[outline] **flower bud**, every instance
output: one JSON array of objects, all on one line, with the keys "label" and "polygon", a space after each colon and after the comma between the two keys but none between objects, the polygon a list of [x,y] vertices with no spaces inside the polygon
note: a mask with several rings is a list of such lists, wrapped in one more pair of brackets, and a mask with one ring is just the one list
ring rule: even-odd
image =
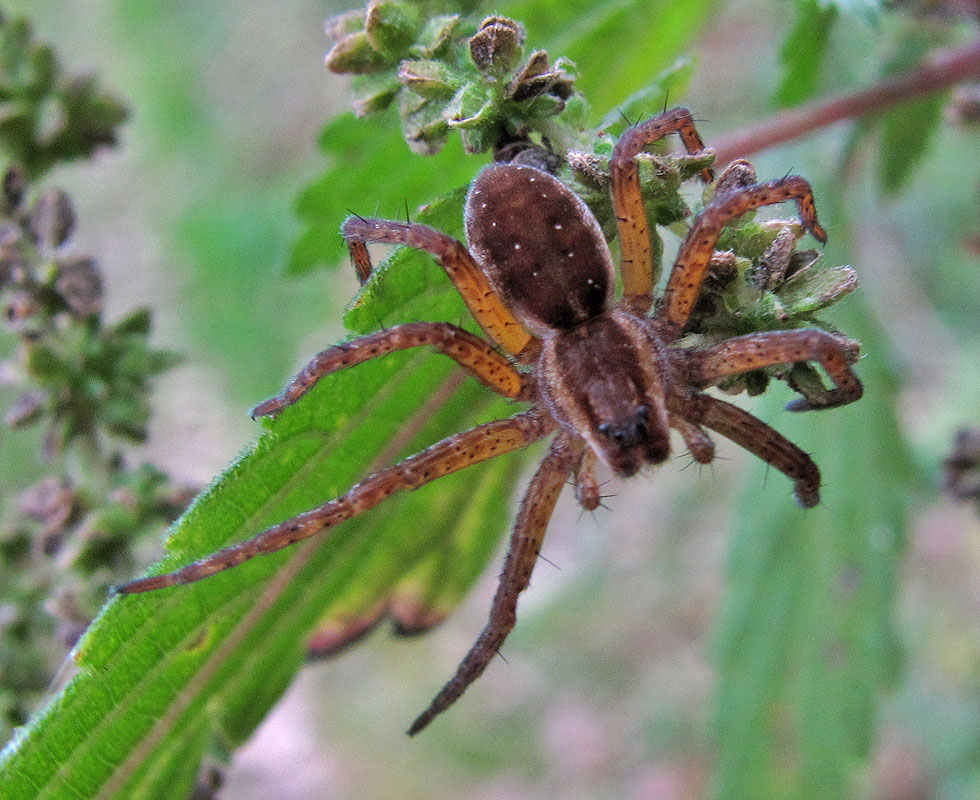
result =
[{"label": "flower bud", "polygon": [[469,40],[470,54],[474,63],[481,71],[502,74],[510,72],[516,65],[520,57],[524,38],[523,29],[514,21],[505,17],[492,16],[485,19],[476,34]]}]

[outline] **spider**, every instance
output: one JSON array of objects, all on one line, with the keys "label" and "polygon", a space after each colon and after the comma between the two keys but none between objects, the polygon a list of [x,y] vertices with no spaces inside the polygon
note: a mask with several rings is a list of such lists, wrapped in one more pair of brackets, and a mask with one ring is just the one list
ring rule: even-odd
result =
[{"label": "spider", "polygon": [[615,271],[611,254],[596,218],[577,195],[551,174],[529,166],[501,162],[484,167],[470,186],[464,212],[467,245],[423,224],[349,216],[342,229],[363,274],[370,269],[364,245],[379,242],[410,246],[430,253],[443,267],[488,338],[444,322],[409,322],[336,346],[316,355],[279,395],[256,406],[254,416],[274,415],[293,403],[325,375],[403,349],[428,346],[449,357],[489,388],[530,408],[505,419],[489,422],[449,437],[391,467],[370,475],[343,495],[171,573],[138,579],[117,589],[127,595],[200,580],[259,555],[277,551],[375,507],[394,492],[414,489],[455,471],[551,437],[550,444],[521,501],[487,625],[448,682],[407,731],[414,736],[452,704],[485,669],[515,625],[518,596],[527,587],[551,515],[564,484],[573,475],[579,502],[590,511],[601,503],[595,468],[600,460],[623,479],[669,457],[669,429],[678,431],[696,462],[709,463],[715,448],[705,428],[724,435],[791,478],[798,503],[806,509],[819,503],[820,473],[809,455],[756,417],[703,391],[724,378],[770,366],[818,362],[835,384],[833,388],[807,392],[787,407],[794,411],[834,407],[860,399],[862,388],[839,338],[815,328],[754,333],[691,349],[677,344],[701,291],[723,225],[758,207],[794,199],[804,226],[821,243],[827,238],[817,219],[810,185],[799,176],[719,190],[693,222],[681,246],[661,300],[654,310],[651,241],[635,157],[658,139],[677,132],[689,154],[705,150],[688,110],[676,108],[626,130],[616,145],[610,163],[610,189],[621,245],[622,299],[614,300]]}]

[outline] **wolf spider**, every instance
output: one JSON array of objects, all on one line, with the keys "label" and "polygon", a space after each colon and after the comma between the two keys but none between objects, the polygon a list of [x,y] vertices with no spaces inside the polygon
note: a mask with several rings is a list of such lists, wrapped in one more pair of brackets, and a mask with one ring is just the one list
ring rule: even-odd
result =
[{"label": "wolf spider", "polygon": [[612,200],[621,244],[622,299],[614,301],[615,274],[611,254],[597,221],[582,200],[555,177],[532,167],[499,163],[486,166],[471,184],[465,206],[466,245],[425,225],[351,216],[342,231],[364,268],[367,242],[407,245],[430,253],[441,264],[487,336],[487,340],[446,322],[413,322],[377,332],[319,353],[280,394],[256,407],[254,415],[274,415],[297,400],[325,375],[401,349],[428,346],[449,357],[489,388],[530,408],[509,418],[486,423],[447,438],[389,468],[371,474],[344,495],[169,574],[141,578],[119,588],[122,594],[141,592],[197,581],[262,554],[275,552],[374,507],[394,492],[417,488],[447,474],[554,436],[521,502],[487,624],[454,675],[407,731],[415,735],[451,704],[482,673],[515,624],[518,596],[527,586],[552,512],[565,481],[574,475],[579,503],[592,510],[601,502],[593,468],[600,459],[619,477],[631,477],[645,464],[661,464],[670,453],[669,428],[677,429],[697,463],[709,463],[715,448],[704,428],[721,433],[791,478],[798,503],[807,508],[818,504],[819,469],[807,454],[755,416],[702,391],[729,376],[776,365],[819,362],[836,386],[808,393],[788,406],[795,411],[834,407],[858,400],[863,389],[838,338],[815,328],[754,333],[696,349],[676,345],[699,297],[720,232],[728,221],[762,206],[795,199],[805,228],[822,243],[827,236],[817,220],[810,185],[798,175],[718,192],[694,221],[682,243],[661,301],[653,312],[651,240],[635,156],[665,135],[678,132],[688,153],[702,152],[703,145],[687,109],[677,108],[626,130],[616,145],[610,164]]}]

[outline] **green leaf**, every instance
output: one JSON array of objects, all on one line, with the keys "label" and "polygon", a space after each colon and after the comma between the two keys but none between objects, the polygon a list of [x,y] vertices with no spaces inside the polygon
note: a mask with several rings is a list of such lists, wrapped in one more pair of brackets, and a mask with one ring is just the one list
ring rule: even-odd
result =
[{"label": "green leaf", "polygon": [[575,87],[587,97],[594,108],[608,109],[648,84],[651,76],[665,69],[684,53],[710,17],[717,0],[546,0],[513,0],[502,5],[501,12],[522,21],[527,29],[529,44],[535,48],[544,47],[554,56],[566,56],[583,67]]},{"label": "green leaf", "polygon": [[[0,782],[6,795],[19,798],[171,797],[191,784],[202,754],[217,742],[234,747],[248,736],[303,664],[307,639],[331,619],[355,617],[406,593],[447,614],[483,568],[509,518],[505,504],[518,472],[518,456],[494,460],[441,480],[412,494],[394,497],[373,512],[348,521],[328,534],[186,587],[112,599],[73,652],[78,673],[0,756]],[[514,412],[513,405],[496,398],[469,377],[457,386],[452,362],[424,352],[403,352],[324,378],[306,397],[269,424],[257,443],[206,491],[171,529],[166,556],[156,569],[167,571],[340,494],[364,475],[459,429]],[[463,319],[466,312],[441,270],[426,256],[402,249],[373,274],[363,301],[347,319],[354,332],[411,319]],[[453,202],[440,204],[425,220],[456,234],[461,227],[460,193]],[[446,554],[455,559],[443,580],[430,561]],[[427,402],[448,380],[451,395],[447,406]],[[406,724],[418,708],[401,709]]]},{"label": "green leaf", "polygon": [[339,230],[340,222],[353,210],[361,213],[403,217],[406,207],[414,207],[468,181],[477,169],[477,162],[463,157],[459,137],[451,137],[448,146],[435,155],[424,158],[413,157],[404,141],[395,115],[391,112],[364,119],[355,119],[350,115],[345,115],[329,123],[321,135],[320,146],[330,161],[324,174],[301,193],[296,209],[305,229],[293,248],[287,267],[288,273],[299,274],[319,266],[335,267],[346,251]]},{"label": "green leaf", "polygon": [[[765,482],[762,468],[740,502],[728,568],[726,593],[718,624],[718,710],[716,734],[719,751],[718,798],[808,798],[849,796],[854,771],[868,755],[877,704],[884,690],[896,677],[899,654],[893,617],[907,511],[916,474],[895,416],[897,383],[885,358],[887,343],[855,296],[840,324],[850,335],[860,337],[870,355],[857,368],[865,385],[865,396],[851,407],[790,417],[769,399],[761,416],[812,453],[823,474],[822,503],[806,512],[789,501],[789,485],[779,474]],[[783,501],[773,495],[778,484],[786,489]]]},{"label": "green leaf", "polygon": [[689,86],[697,61],[696,57],[687,56],[679,58],[672,64],[661,72],[650,84],[636,92],[624,101],[613,111],[607,114],[600,124],[599,128],[618,135],[626,125],[637,121],[660,111],[664,105],[670,105],[670,98],[680,98]]},{"label": "green leaf", "polygon": [[882,190],[887,194],[894,194],[902,187],[927,152],[941,121],[946,93],[939,93],[920,100],[894,107],[883,115],[879,156],[879,177]]},{"label": "green leaf", "polygon": [[[946,92],[942,92],[891,108],[876,119],[881,130],[878,159],[880,185],[885,194],[895,193],[925,154],[940,121]],[[933,33],[923,26],[907,26],[883,68],[883,74],[887,76],[910,70],[920,64],[935,44]]]},{"label": "green leaf", "polygon": [[827,6],[815,0],[807,0],[798,5],[796,23],[780,49],[780,62],[783,67],[783,79],[776,92],[775,101],[779,106],[785,107],[797,105],[811,98],[817,93],[823,60],[827,50],[830,30],[837,15],[837,6],[831,5]]}]

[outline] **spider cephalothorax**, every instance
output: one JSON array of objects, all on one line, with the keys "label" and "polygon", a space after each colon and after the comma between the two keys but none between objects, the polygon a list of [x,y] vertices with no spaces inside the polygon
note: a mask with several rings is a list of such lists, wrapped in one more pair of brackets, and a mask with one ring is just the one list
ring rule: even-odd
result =
[{"label": "spider cephalothorax", "polygon": [[363,243],[380,242],[408,245],[430,252],[442,265],[491,342],[449,323],[419,322],[396,326],[332,348],[316,356],[278,396],[257,406],[255,415],[275,414],[298,399],[322,376],[397,350],[427,345],[450,357],[488,387],[509,398],[531,404],[527,411],[462,432],[367,478],[340,497],[175,572],[141,579],[119,588],[122,593],[142,592],[198,580],[258,555],[274,552],[373,507],[397,490],[414,489],[451,472],[552,436],[550,446],[521,503],[489,622],[453,677],[408,731],[415,734],[452,703],[484,669],[515,624],[517,597],[527,586],[552,511],[567,477],[574,474],[580,502],[590,510],[600,503],[592,467],[598,458],[623,478],[668,458],[670,427],[677,430],[697,462],[711,462],[715,450],[706,428],[728,437],[792,478],[798,503],[808,508],[819,502],[819,470],[807,454],[753,415],[702,391],[730,376],[775,366],[819,362],[836,387],[810,389],[790,407],[796,411],[837,406],[857,400],[863,392],[840,338],[815,328],[749,334],[695,349],[677,343],[700,295],[720,232],[727,222],[761,206],[795,199],[805,228],[821,242],[827,237],[817,221],[810,185],[800,177],[721,188],[694,221],[679,250],[663,296],[654,313],[651,242],[635,157],[646,147],[669,133],[679,133],[689,153],[704,149],[687,110],[674,109],[624,132],[610,160],[610,190],[620,238],[623,298],[614,301],[614,264],[598,222],[580,198],[554,176],[529,166],[497,164],[486,167],[471,185],[464,210],[468,247],[426,225],[350,217],[342,229],[364,273],[370,269]]}]

